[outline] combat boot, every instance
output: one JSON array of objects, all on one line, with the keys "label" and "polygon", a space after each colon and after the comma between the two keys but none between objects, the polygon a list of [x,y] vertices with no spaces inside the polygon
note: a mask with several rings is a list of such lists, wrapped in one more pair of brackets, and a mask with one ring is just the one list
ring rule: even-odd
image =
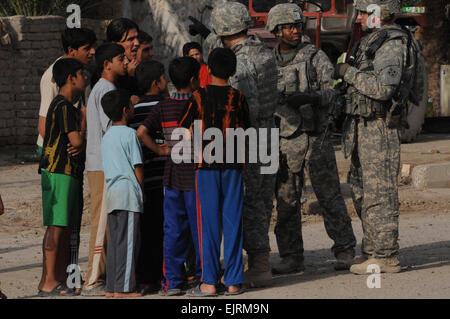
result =
[{"label": "combat boot", "polygon": [[283,257],[281,262],[277,265],[273,267],[272,268],[272,272],[275,274],[287,274],[291,273],[304,271],[305,269],[303,262],[303,257],[301,256],[297,256],[291,255],[289,256],[284,258]]},{"label": "combat boot", "polygon": [[245,283],[248,288],[254,288],[272,286],[272,275],[270,266],[269,255],[269,251],[264,253],[248,254],[248,269],[244,273],[244,279]]},{"label": "combat boot", "polygon": [[355,264],[350,267],[350,272],[355,274],[366,275],[371,273],[370,268],[368,272],[368,267],[374,264],[378,266],[380,270],[380,273],[397,273],[401,271],[401,267],[398,259],[395,255],[394,257],[382,258],[370,258],[364,262],[359,264]]},{"label": "combat boot", "polygon": [[354,250],[352,249],[348,249],[348,250],[340,252],[336,255],[336,262],[334,266],[335,271],[336,270],[348,270],[354,263]]}]

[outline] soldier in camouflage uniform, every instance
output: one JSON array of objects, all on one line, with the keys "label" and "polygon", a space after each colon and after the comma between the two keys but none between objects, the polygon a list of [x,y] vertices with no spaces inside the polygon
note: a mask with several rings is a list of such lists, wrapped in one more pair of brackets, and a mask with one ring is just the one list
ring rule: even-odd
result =
[{"label": "soldier in camouflage uniform", "polygon": [[[354,7],[359,11],[356,22],[361,23],[362,29],[366,34],[361,40],[352,66],[346,63],[336,65],[336,77],[340,77],[348,84],[345,111],[347,115],[344,125],[343,149],[347,158],[351,153],[351,165],[347,180],[351,186],[354,205],[361,220],[364,234],[362,245],[362,256],[358,257],[359,262],[351,267],[350,271],[356,274],[366,274],[368,265],[377,264],[382,272],[394,273],[401,270],[398,258],[398,224],[399,212],[398,189],[398,176],[400,164],[400,145],[398,125],[394,120],[403,110],[392,107],[396,94],[404,83],[402,79],[406,58],[408,42],[401,34],[401,28],[391,22],[394,13],[399,11],[400,4],[398,0],[357,0]],[[367,11],[370,4],[378,4],[381,8],[381,24],[371,26]]]},{"label": "soldier in camouflage uniform", "polygon": [[[280,121],[280,169],[277,176],[276,190],[277,206],[277,221],[275,232],[280,255],[282,262],[273,268],[273,273],[287,273],[303,270],[303,248],[300,199],[304,181],[304,168],[308,171],[314,191],[320,204],[324,211],[323,215],[326,231],[334,243],[332,250],[337,259],[335,269],[348,269],[353,260],[356,241],[343,197],[341,193],[339,178],[333,146],[323,129],[328,108],[335,98],[335,92],[332,88],[333,81],[331,77],[334,71],[333,66],[324,52],[312,45],[306,36],[301,36],[304,19],[300,8],[297,4],[287,3],[274,6],[268,14],[267,30],[273,33],[279,40],[279,44],[273,49],[277,60],[279,104],[275,115]],[[294,94],[290,106],[285,102]]]},{"label": "soldier in camouflage uniform", "polygon": [[[247,35],[247,30],[252,24],[251,17],[247,9],[243,4],[235,2],[227,2],[214,8],[211,14],[211,26],[215,33],[221,40],[224,46],[230,48],[235,52],[237,59],[236,74],[230,80],[230,85],[240,90],[245,96],[248,102],[251,125],[257,129],[262,128],[268,128],[268,133],[267,143],[270,150],[270,129],[275,127],[273,115],[276,105],[277,95],[276,91],[277,73],[275,59],[271,50],[258,40]],[[272,277],[269,259],[270,246],[268,233],[273,205],[273,199],[275,184],[275,174],[260,174],[261,163],[247,164],[244,173],[244,188],[243,226],[244,246],[248,256],[248,269],[244,274],[246,284],[251,287],[266,286],[271,285]]]}]

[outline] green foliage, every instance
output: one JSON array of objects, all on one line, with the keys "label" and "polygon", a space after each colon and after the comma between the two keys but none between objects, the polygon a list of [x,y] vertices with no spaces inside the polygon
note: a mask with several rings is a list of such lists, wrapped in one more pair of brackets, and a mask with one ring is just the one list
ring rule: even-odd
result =
[{"label": "green foliage", "polygon": [[77,4],[80,6],[82,13],[82,17],[91,17],[95,14],[97,9],[102,2],[101,0],[0,0],[0,16],[10,16],[17,15],[34,16],[53,15],[66,16],[67,14],[66,9],[69,4]]}]

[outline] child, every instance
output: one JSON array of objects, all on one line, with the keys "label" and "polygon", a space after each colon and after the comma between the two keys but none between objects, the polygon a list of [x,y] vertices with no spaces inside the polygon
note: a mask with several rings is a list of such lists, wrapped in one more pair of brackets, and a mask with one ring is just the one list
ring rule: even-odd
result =
[{"label": "child", "polygon": [[[144,192],[147,198],[151,199],[144,202],[144,213],[141,220],[141,243],[136,272],[138,282],[143,295],[160,290],[163,277],[162,265],[163,247],[163,184],[164,166],[166,159],[165,155],[168,151],[166,142],[161,147],[161,152],[156,153],[144,146],[142,148],[144,163]],[[156,61],[146,61],[139,64],[136,70],[136,79],[141,92],[145,94],[141,96],[138,103],[134,106],[135,112],[135,118],[129,122],[129,126],[135,129],[139,127],[151,111],[163,98],[162,94],[167,90],[167,83],[164,72],[164,65]],[[161,143],[165,139],[161,132],[156,132],[153,138]]]},{"label": "child", "polygon": [[108,217],[109,238],[106,271],[106,296],[118,298],[129,297],[138,297],[143,295],[136,291],[135,268],[140,240],[140,216],[143,211],[143,165],[140,144],[134,129],[127,127],[127,123],[134,116],[134,108],[131,103],[129,92],[121,90],[114,90],[105,94],[101,101],[104,112],[111,120],[113,124],[103,137],[101,146],[103,167],[106,183],[106,202]]},{"label": "child", "polygon": [[207,65],[205,63],[203,59],[202,52],[202,48],[200,44],[196,42],[187,42],[183,47],[183,56],[189,56],[195,58],[197,61],[201,66],[199,75],[200,81],[200,87],[204,87],[212,82],[211,81],[210,75],[207,69]]},{"label": "child", "polygon": [[41,176],[43,208],[43,220],[44,226],[48,226],[43,241],[43,271],[41,281],[38,287],[39,291],[38,295],[42,297],[64,295],[73,295],[72,291],[67,290],[64,283],[66,277],[65,273],[68,262],[70,227],[79,224],[83,207],[81,203],[83,194],[82,185],[84,166],[84,152],[72,157],[67,151],[67,143],[81,150],[85,142],[86,124],[86,108],[78,109],[71,103],[84,93],[86,83],[86,79],[83,73],[83,64],[75,59],[68,58],[59,60],[53,66],[53,78],[60,89],[59,94],[55,97],[50,105],[46,118],[46,126],[43,145],[43,152],[39,166],[39,172]]},{"label": "child", "polygon": [[[61,37],[64,55],[56,60],[67,58],[73,58],[79,61],[85,66],[89,64],[94,56],[95,50],[93,46],[96,41],[96,35],[92,30],[85,28],[67,28],[62,32]],[[43,138],[45,134],[46,116],[50,105],[52,101],[58,94],[59,89],[52,77],[54,63],[43,73],[40,83],[40,89],[41,99],[39,112],[38,131],[39,133],[37,142],[39,154],[42,155]],[[70,250],[70,265],[78,265],[78,261],[80,238],[80,232],[81,224],[79,225],[72,225],[71,229]],[[81,95],[78,101],[73,101],[74,106],[80,108],[86,105],[86,100],[88,89],[87,87],[85,94]],[[75,148],[69,144],[68,151],[72,156],[76,156],[83,150]],[[79,293],[82,287],[75,287],[76,292]],[[83,202],[79,205],[83,206]]]},{"label": "child", "polygon": [[[207,67],[203,59],[202,48],[200,44],[196,42],[187,42],[183,47],[183,56],[189,56],[195,58],[199,62],[201,66],[199,75],[200,81],[200,86],[204,87],[211,82],[210,76],[208,72]],[[186,262],[186,274],[189,282],[195,285],[197,284],[196,279],[194,275],[195,271],[195,252],[192,237],[190,240],[188,256]]]},{"label": "child", "polygon": [[138,36],[139,46],[136,57],[137,65],[138,65],[143,62],[147,61],[151,61],[153,57],[153,39],[150,35],[145,32],[141,30],[140,29]]},{"label": "child", "polygon": [[[164,278],[160,295],[171,296],[181,294],[185,279],[184,277],[183,264],[186,259],[190,231],[194,239],[198,239],[197,230],[195,197],[194,186],[194,167],[192,163],[185,163],[175,164],[169,155],[166,161],[163,180],[164,190],[164,253],[163,257],[164,267]],[[169,72],[170,78],[177,90],[170,100],[161,102],[151,110],[148,116],[138,130],[137,135],[145,145],[156,152],[158,148],[150,136],[159,131],[164,132],[164,137],[171,149],[178,141],[171,138],[172,131],[177,128],[179,119],[185,109],[193,91],[198,87],[198,77],[200,66],[195,59],[188,57],[183,57],[172,60],[169,66]],[[197,253],[197,276],[201,273],[199,256]]]},{"label": "child", "polygon": [[[93,47],[97,39],[95,34],[92,30],[85,28],[66,28],[61,35],[62,44],[64,52],[63,56],[58,58],[55,62],[63,58],[73,58],[78,60],[85,65],[89,64],[94,56],[95,50]],[[40,83],[40,91],[41,97],[39,114],[38,131],[39,133],[37,142],[39,154],[42,154],[43,138],[45,134],[46,121],[46,117],[50,104],[54,98],[58,95],[59,89],[52,77],[53,64],[43,73]],[[84,96],[81,96],[81,106],[85,106]],[[79,104],[77,100],[73,105]]]},{"label": "child", "polygon": [[[200,161],[197,166],[195,183],[198,208],[200,234],[199,235],[202,269],[201,283],[196,287],[188,291],[187,295],[196,297],[217,296],[216,284],[220,277],[220,248],[222,231],[224,238],[224,248],[225,270],[224,277],[227,288],[226,295],[236,295],[243,292],[241,285],[243,281],[242,244],[242,218],[243,190],[242,173],[243,165],[237,162],[237,153],[236,149],[224,150],[222,163]],[[245,130],[250,125],[247,103],[242,93],[228,85],[228,78],[236,72],[236,57],[231,49],[218,48],[212,51],[208,59],[208,70],[211,75],[211,84],[194,92],[191,103],[188,108],[185,115],[181,118],[180,125],[188,129],[196,118],[202,120],[202,129],[216,128],[221,130],[224,136],[223,145],[227,145],[225,138],[227,129],[241,128]],[[234,152],[233,162],[227,162],[227,152]],[[205,160],[208,154],[203,154]],[[245,147],[243,144],[236,147]]]},{"label": "child", "polygon": [[90,214],[91,230],[90,237],[88,269],[84,286],[81,295],[86,296],[97,296],[104,295],[105,286],[104,279],[106,268],[106,233],[107,217],[105,207],[103,203],[104,199],[105,180],[102,166],[101,143],[101,139],[111,125],[111,121],[105,114],[101,106],[101,99],[108,92],[116,89],[114,83],[118,76],[127,74],[127,65],[124,54],[125,51],[123,47],[117,44],[107,43],[98,47],[95,55],[98,71],[101,77],[92,89],[87,106],[87,127],[88,131],[87,142],[86,168],[87,172],[90,191]]}]

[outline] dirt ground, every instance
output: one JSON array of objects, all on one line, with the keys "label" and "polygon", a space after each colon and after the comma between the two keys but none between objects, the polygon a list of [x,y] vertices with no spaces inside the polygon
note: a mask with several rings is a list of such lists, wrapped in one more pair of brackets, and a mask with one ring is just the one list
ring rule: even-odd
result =
[{"label": "dirt ground", "polygon": [[[307,185],[307,201],[305,205],[303,218],[306,272],[302,273],[275,277],[273,287],[262,290],[250,290],[239,298],[450,298],[450,189],[439,189],[417,190],[403,180],[399,189],[400,205],[400,258],[405,270],[398,274],[381,276],[381,289],[368,289],[366,284],[367,276],[358,276],[345,272],[336,272],[333,268],[333,257],[330,248],[332,244],[325,231],[320,213],[321,209],[316,200],[310,185]],[[40,177],[37,173],[37,164],[24,161],[25,154],[30,152],[30,148],[1,148],[0,153],[0,191],[5,207],[5,214],[0,217],[0,282],[2,291],[10,298],[34,298],[42,269],[42,238],[45,230],[42,224]],[[401,159],[403,164],[417,165],[427,163],[450,162],[450,134],[423,134],[416,142],[402,145]],[[351,217],[359,249],[362,233],[360,222],[355,213],[351,200],[349,186],[345,183],[350,160],[344,158],[337,144],[336,154],[341,181],[341,188]],[[80,252],[80,264],[84,278],[87,265],[87,251],[89,242],[89,188],[85,177],[85,202],[82,226]],[[270,235],[272,251],[271,262],[275,263],[279,261],[275,237],[272,231]],[[157,294],[144,298],[160,298]],[[272,221],[276,220],[275,213]]]}]

